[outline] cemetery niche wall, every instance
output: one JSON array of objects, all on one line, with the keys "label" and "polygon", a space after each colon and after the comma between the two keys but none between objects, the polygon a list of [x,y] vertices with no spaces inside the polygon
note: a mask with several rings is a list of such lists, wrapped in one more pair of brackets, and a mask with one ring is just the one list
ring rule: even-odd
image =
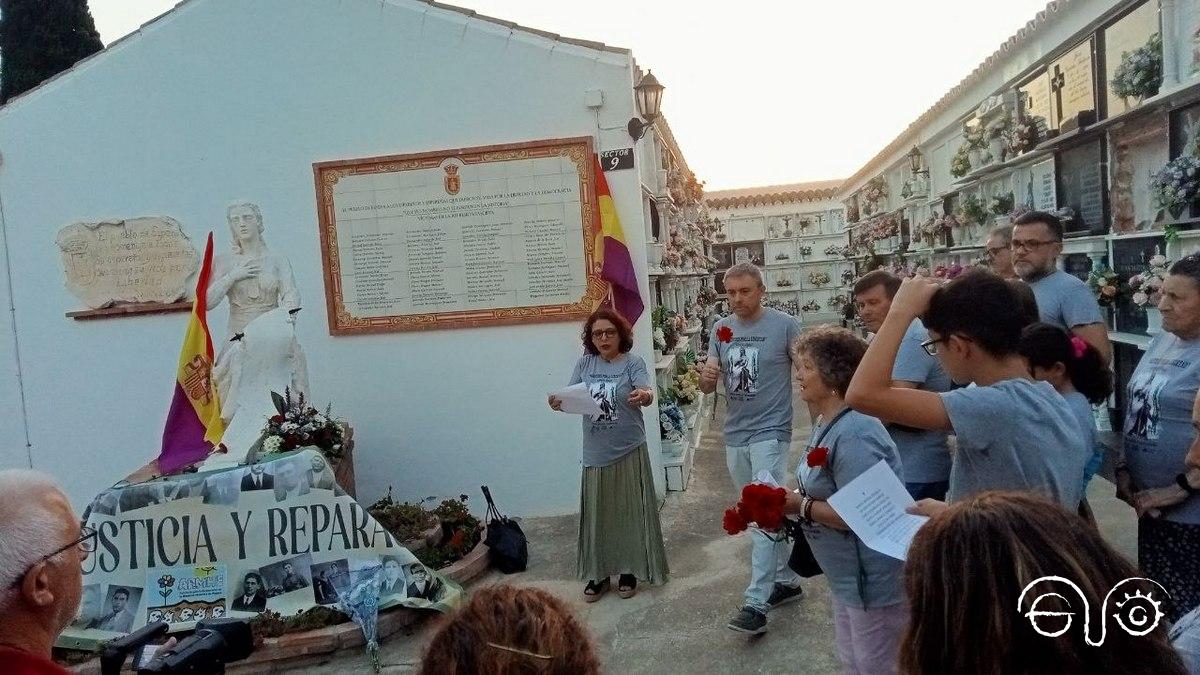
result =
[{"label": "cemetery niche wall", "polygon": [[591,138],[583,137],[314,164],[330,334],[436,329],[488,325],[581,320],[602,300],[605,290],[594,264],[595,236]]}]

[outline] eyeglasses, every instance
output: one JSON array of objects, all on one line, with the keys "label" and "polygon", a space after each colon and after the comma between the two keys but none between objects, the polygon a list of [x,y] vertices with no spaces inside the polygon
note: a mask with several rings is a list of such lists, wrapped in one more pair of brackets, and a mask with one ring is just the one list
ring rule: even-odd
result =
[{"label": "eyeglasses", "polygon": [[41,557],[26,568],[25,572],[12,582],[9,588],[16,588],[28,573],[34,567],[74,547],[78,547],[83,553],[90,553],[95,551],[96,547],[97,531],[89,526],[85,526],[81,528],[81,534],[79,538],[63,546],[48,554]]},{"label": "eyeglasses", "polygon": [[1018,240],[1014,239],[1011,243],[1011,247],[1013,251],[1022,250],[1026,250],[1034,252],[1045,246],[1058,243],[1062,243],[1058,240],[1043,241],[1033,240]]},{"label": "eyeglasses", "polygon": [[615,337],[620,333],[615,329],[599,329],[591,331],[591,337],[595,339],[599,339],[607,337]]},{"label": "eyeglasses", "polygon": [[947,338],[939,338],[937,339],[932,339],[922,342],[920,345],[925,352],[930,356],[936,356],[938,352],[937,344],[945,341]]}]

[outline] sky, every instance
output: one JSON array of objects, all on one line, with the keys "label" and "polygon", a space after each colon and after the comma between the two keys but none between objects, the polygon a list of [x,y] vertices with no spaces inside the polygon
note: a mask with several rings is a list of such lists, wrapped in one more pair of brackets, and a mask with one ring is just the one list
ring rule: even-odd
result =
[{"label": "sky", "polygon": [[[682,0],[448,0],[481,13],[564,35],[631,49],[640,66],[651,69],[665,88],[662,107],[689,166],[709,190],[849,177],[1046,6],[1048,0],[741,0],[734,2],[701,2]],[[104,43],[110,43],[175,5],[175,0],[90,0],[89,5]]]}]

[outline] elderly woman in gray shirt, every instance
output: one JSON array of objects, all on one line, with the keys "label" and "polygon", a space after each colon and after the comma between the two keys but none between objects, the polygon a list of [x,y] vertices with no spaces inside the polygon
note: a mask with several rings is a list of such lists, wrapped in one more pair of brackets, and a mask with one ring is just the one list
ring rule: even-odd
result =
[{"label": "elderly woman in gray shirt", "polygon": [[790,495],[787,511],[800,515],[802,532],[827,578],[832,598],[837,653],[846,673],[895,673],[900,638],[907,621],[907,609],[903,598],[901,576],[903,562],[866,547],[828,503],[828,497],[882,460],[904,481],[901,460],[895,444],[880,420],[849,409],[844,400],[845,391],[867,348],[865,342],[846,329],[827,326],[804,333],[795,349],[803,400],[819,415],[811,440],[796,469],[801,493]]},{"label": "elderly woman in gray shirt", "polygon": [[[602,308],[593,313],[585,322],[582,338],[585,354],[577,361],[569,384],[585,383],[602,411],[598,416],[583,416],[583,472],[577,566],[578,578],[587,581],[583,599],[594,603],[610,589],[610,577],[618,574],[618,593],[624,598],[633,597],[639,580],[655,584],[666,582],[668,571],[641,408],[654,403],[652,384],[645,360],[629,351],[633,348],[632,329],[626,320],[612,309]],[[561,410],[561,400],[552,395],[548,403],[553,410]]]}]

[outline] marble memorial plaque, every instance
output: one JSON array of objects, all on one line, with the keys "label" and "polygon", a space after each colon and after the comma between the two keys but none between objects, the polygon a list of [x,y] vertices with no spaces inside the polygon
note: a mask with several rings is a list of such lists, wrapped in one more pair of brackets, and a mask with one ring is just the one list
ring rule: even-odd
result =
[{"label": "marble memorial plaque", "polygon": [[596,220],[591,139],[582,138],[358,160],[326,162],[315,165],[330,328],[333,334],[412,330],[582,319],[607,291],[595,268]]},{"label": "marble memorial plaque", "polygon": [[1049,66],[1052,107],[1054,114],[1054,127],[1061,129],[1070,121],[1075,119],[1079,112],[1095,111],[1095,101],[1093,81],[1093,66],[1092,41],[1086,40]]},{"label": "marble memorial plaque", "polygon": [[99,309],[118,303],[172,303],[185,297],[189,280],[199,267],[199,254],[176,220],[166,217],[143,217],[126,220],[74,223],[61,229],[55,239],[61,254],[68,290],[91,309]]}]

